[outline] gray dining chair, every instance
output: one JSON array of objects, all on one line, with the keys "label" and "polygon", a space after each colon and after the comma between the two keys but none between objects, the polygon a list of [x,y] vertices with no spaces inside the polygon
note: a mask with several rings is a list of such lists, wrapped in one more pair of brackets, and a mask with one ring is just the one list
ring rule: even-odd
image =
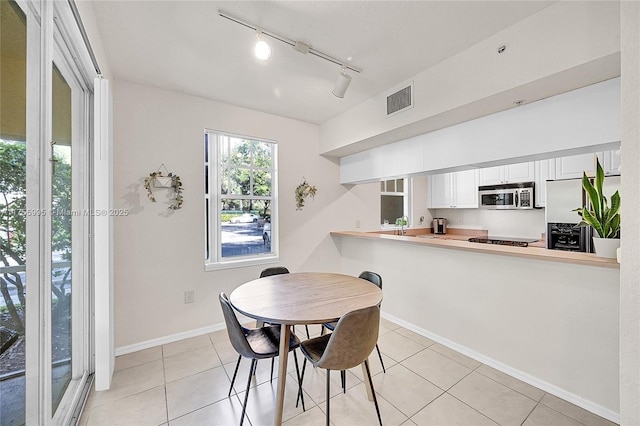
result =
[{"label": "gray dining chair", "polygon": [[[382,279],[380,275],[374,272],[368,271],[363,271],[359,276],[359,278],[369,281],[377,286],[382,290]],[[324,330],[327,329],[333,331],[337,322],[331,322],[329,323],[324,323],[322,327],[321,333],[324,334]],[[382,367],[384,373],[386,373],[386,369],[381,354],[378,344],[376,343],[375,347]],[[341,373],[341,379],[343,390],[343,392],[346,392],[346,374],[343,370]]]},{"label": "gray dining chair", "polygon": [[[366,373],[372,392],[377,415],[380,425],[382,424],[379,408],[369,368],[368,357],[376,344],[379,330],[380,310],[378,306],[370,307],[349,312],[341,317],[331,334],[324,335],[301,342],[300,348],[305,358],[303,365],[300,386],[302,387],[307,359],[315,367],[326,369],[326,425],[330,425],[330,370],[337,370],[343,371],[364,363]],[[302,394],[300,387],[299,398]]]},{"label": "gray dining chair", "polygon": [[[228,335],[233,347],[239,355],[238,361],[236,365],[228,395],[230,397],[242,356],[252,360],[249,371],[245,395],[240,423],[241,426],[244,420],[252,376],[255,372],[257,364],[257,360],[270,358],[273,360],[279,354],[280,334],[280,326],[266,326],[252,329],[243,327],[238,321],[232,306],[228,298],[225,293],[220,293],[219,298],[226,325]],[[289,351],[293,351],[296,367],[296,372],[298,379],[299,389],[301,389],[301,377],[297,357],[295,350],[300,344],[300,340],[292,332],[289,344]],[[305,410],[303,394],[299,392],[298,398],[302,400],[302,404],[303,410]]]}]

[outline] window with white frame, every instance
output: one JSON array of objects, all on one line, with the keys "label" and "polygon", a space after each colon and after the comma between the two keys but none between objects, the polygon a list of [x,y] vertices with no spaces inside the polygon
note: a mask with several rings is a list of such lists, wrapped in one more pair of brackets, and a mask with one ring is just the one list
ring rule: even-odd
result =
[{"label": "window with white frame", "polygon": [[398,219],[404,219],[408,221],[409,211],[409,179],[404,178],[385,180],[381,181],[381,217],[380,221],[381,225],[395,225]]},{"label": "window with white frame", "polygon": [[205,222],[206,236],[205,259],[208,270],[242,265],[272,262],[277,259],[277,199],[276,195],[277,181],[277,146],[276,142],[211,131],[206,131],[205,136]]}]

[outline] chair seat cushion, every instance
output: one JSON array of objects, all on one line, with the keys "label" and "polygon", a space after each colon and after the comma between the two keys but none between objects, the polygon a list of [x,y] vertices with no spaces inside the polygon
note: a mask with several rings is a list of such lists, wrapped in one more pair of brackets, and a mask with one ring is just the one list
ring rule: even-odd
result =
[{"label": "chair seat cushion", "polygon": [[299,345],[303,353],[311,363],[315,366],[322,356],[325,350],[329,340],[331,336],[329,333],[325,335],[304,341]]},{"label": "chair seat cushion", "polygon": [[[280,330],[280,326],[267,326],[256,329],[248,329],[244,328],[246,338],[251,348],[259,358],[268,358],[276,356],[279,352]],[[289,345],[289,352],[300,345],[300,341],[296,335],[292,333],[291,334]]]}]

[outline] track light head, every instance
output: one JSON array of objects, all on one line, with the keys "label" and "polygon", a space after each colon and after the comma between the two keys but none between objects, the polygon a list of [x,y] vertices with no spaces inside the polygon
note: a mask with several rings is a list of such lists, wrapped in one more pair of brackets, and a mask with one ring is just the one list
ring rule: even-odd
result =
[{"label": "track light head", "polygon": [[262,31],[258,29],[256,32],[256,42],[254,48],[254,53],[257,58],[261,60],[266,61],[270,59],[271,53],[271,48],[269,44],[262,38]]},{"label": "track light head", "polygon": [[332,91],[333,95],[339,98],[343,98],[349,86],[352,79],[346,72],[346,70],[343,66],[334,84],[334,87]]}]

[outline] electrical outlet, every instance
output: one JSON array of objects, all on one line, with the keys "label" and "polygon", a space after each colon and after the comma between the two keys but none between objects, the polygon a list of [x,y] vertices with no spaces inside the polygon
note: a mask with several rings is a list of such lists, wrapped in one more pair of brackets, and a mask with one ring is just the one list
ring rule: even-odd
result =
[{"label": "electrical outlet", "polygon": [[185,304],[194,303],[194,290],[184,291],[184,302]]}]

